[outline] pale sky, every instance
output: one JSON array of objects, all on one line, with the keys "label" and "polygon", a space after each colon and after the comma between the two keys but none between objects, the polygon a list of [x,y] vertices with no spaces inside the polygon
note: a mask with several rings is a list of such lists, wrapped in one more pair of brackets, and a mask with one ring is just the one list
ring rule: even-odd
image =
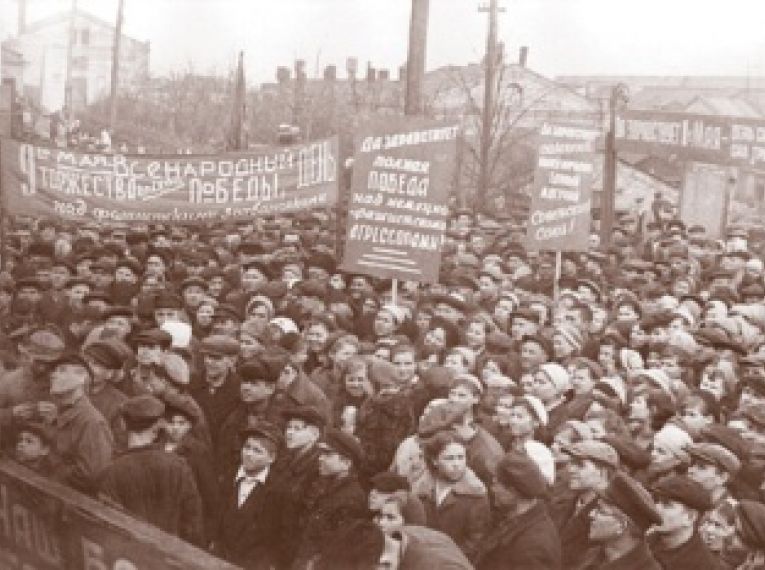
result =
[{"label": "pale sky", "polygon": [[[499,0],[505,11],[499,18],[499,40],[504,42],[509,60],[515,60],[520,45],[529,45],[529,67],[547,76],[584,74],[691,75],[765,75],[765,0],[639,0]],[[389,68],[392,78],[406,58],[410,0],[125,0],[125,34],[151,42],[151,73],[158,75],[192,66],[195,71],[226,73],[234,64],[238,50],[244,50],[248,83],[274,81],[276,65],[291,65],[295,58],[306,59],[309,76],[315,75],[317,59],[321,68],[333,62],[343,77],[346,57],[357,56],[362,74],[368,60],[376,67]],[[479,61],[485,48],[487,15],[478,11],[478,0],[431,0],[427,68]],[[27,22],[70,8],[72,0],[27,0]],[[16,0],[0,0],[0,39],[16,33]],[[117,0],[77,0],[81,8],[111,22],[115,21]]]}]

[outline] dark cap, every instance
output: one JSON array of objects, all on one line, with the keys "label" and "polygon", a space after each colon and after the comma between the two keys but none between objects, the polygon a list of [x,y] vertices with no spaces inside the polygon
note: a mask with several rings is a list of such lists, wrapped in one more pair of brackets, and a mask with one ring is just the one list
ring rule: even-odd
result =
[{"label": "dark cap", "polygon": [[165,414],[165,406],[163,402],[155,397],[147,394],[131,397],[121,405],[120,411],[128,429],[139,429],[148,427]]},{"label": "dark cap", "polygon": [[652,487],[651,492],[658,499],[666,499],[678,502],[698,511],[703,512],[709,510],[712,506],[710,494],[698,483],[689,477],[681,475],[673,475],[661,479]]},{"label": "dark cap", "polygon": [[169,348],[172,343],[172,335],[158,328],[154,328],[140,332],[133,337],[133,342],[135,345],[152,346],[159,346],[165,349]]},{"label": "dark cap", "polygon": [[28,420],[30,421],[23,421],[15,427],[15,432],[17,435],[23,432],[28,432],[37,435],[44,444],[52,444],[57,433],[53,427],[48,425],[43,422]]},{"label": "dark cap", "polygon": [[538,312],[526,307],[519,308],[511,314],[511,319],[518,318],[526,320],[534,323],[539,324],[540,320],[540,316]]},{"label": "dark cap", "polygon": [[240,441],[242,446],[248,437],[253,437],[259,439],[264,439],[271,442],[277,447],[281,446],[283,440],[282,433],[278,426],[266,421],[259,421],[242,428],[239,432]]},{"label": "dark cap", "polygon": [[388,471],[383,471],[371,477],[370,482],[371,489],[373,489],[383,493],[392,493],[398,491],[409,491],[411,486],[407,478],[401,475]]},{"label": "dark cap", "polygon": [[240,346],[236,340],[226,335],[210,335],[202,340],[200,348],[200,352],[203,354],[208,354],[220,356],[236,356],[239,354]]},{"label": "dark cap", "polygon": [[639,482],[623,473],[617,473],[602,496],[604,500],[616,507],[631,519],[637,527],[645,532],[650,527],[661,523],[662,519],[650,494]]},{"label": "dark cap", "polygon": [[351,435],[337,429],[329,428],[325,432],[323,437],[318,446],[320,450],[333,451],[351,460],[355,466],[359,466],[364,458],[363,450],[357,440]]},{"label": "dark cap", "polygon": [[117,370],[121,368],[124,362],[122,355],[118,352],[113,344],[108,343],[101,341],[96,341],[86,346],[83,350],[83,355],[110,370]]},{"label": "dark cap", "polygon": [[200,287],[205,290],[207,289],[207,282],[199,277],[190,277],[183,280],[180,286],[180,291],[183,292],[187,288],[192,286],[196,286]]},{"label": "dark cap", "polygon": [[325,425],[326,420],[322,414],[315,408],[308,406],[296,406],[284,410],[281,414],[283,419],[286,421],[293,419],[298,419],[303,421],[308,424],[321,428]]},{"label": "dark cap", "polygon": [[547,491],[547,483],[537,464],[526,455],[516,452],[508,452],[496,466],[496,477],[500,483],[515,490],[525,498],[538,498],[544,496]]},{"label": "dark cap", "polygon": [[749,456],[748,443],[736,429],[722,424],[712,423],[701,430],[702,437],[711,443],[715,443],[727,449],[736,455],[741,462]]},{"label": "dark cap", "polygon": [[240,312],[237,308],[232,305],[228,304],[219,304],[215,309],[213,318],[217,320],[223,318],[231,319],[238,322],[242,320],[242,316]]},{"label": "dark cap", "polygon": [[237,373],[243,383],[262,381],[270,383],[275,383],[278,378],[278,373],[274,375],[274,370],[261,358],[255,357],[247,360],[239,364],[237,368]]},{"label": "dark cap", "polygon": [[612,446],[617,453],[621,464],[635,471],[646,468],[650,464],[651,456],[650,452],[640,446],[631,439],[623,436],[611,435],[607,435],[602,440]]},{"label": "dark cap", "polygon": [[120,267],[124,267],[130,269],[132,273],[139,276],[142,272],[142,268],[139,261],[133,258],[128,258],[119,259],[115,265],[115,269]]}]

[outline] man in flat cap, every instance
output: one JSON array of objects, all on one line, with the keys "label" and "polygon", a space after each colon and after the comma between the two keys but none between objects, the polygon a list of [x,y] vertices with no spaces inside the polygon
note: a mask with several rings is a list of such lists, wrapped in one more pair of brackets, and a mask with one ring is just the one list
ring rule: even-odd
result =
[{"label": "man in flat cap", "polygon": [[157,327],[137,333],[132,339],[135,350],[135,364],[127,370],[126,378],[121,389],[129,396],[151,393],[150,382],[155,367],[161,365],[165,355],[172,343],[172,335]]},{"label": "man in flat cap", "polygon": [[280,507],[272,467],[281,450],[282,436],[278,427],[265,421],[243,427],[237,440],[240,444],[240,454],[239,465],[235,474],[227,478],[222,487],[223,501],[217,523],[214,552],[226,560],[250,570],[274,568],[277,556],[274,546],[278,538]]},{"label": "man in flat cap", "polygon": [[97,478],[112,458],[114,444],[113,435],[105,418],[91,403],[86,394],[86,387],[90,380],[91,373],[86,363],[79,355],[69,354],[63,356],[51,364],[50,383],[50,396],[56,407],[54,450],[62,458],[62,466],[58,477],[68,485],[86,494],[95,492]]},{"label": "man in flat cap", "polygon": [[319,553],[323,544],[334,532],[356,519],[366,518],[367,514],[367,499],[357,477],[358,467],[363,460],[363,451],[357,440],[351,435],[336,429],[328,428],[318,446],[319,450],[319,477],[307,492],[306,509],[300,522],[296,567],[300,568]]},{"label": "man in flat cap", "polygon": [[324,415],[316,409],[305,406],[297,406],[283,411],[282,416],[284,423],[284,445],[285,449],[274,466],[274,476],[277,482],[277,488],[282,504],[278,542],[278,567],[289,568],[295,558],[294,542],[307,510],[307,491],[319,477],[319,456],[321,452],[318,446],[326,420]]},{"label": "man in flat cap", "polygon": [[91,370],[91,381],[88,387],[88,395],[91,402],[102,414],[109,424],[115,439],[116,448],[124,448],[126,434],[120,411],[121,406],[128,399],[127,395],[115,386],[114,381],[123,364],[123,359],[114,345],[106,341],[96,341],[86,346],[83,350],[83,357]]},{"label": "man in flat cap", "polygon": [[568,492],[562,491],[559,496],[553,497],[551,513],[560,531],[564,568],[574,568],[581,563],[586,555],[590,528],[590,511],[596,506],[598,495],[606,490],[618,467],[618,454],[614,448],[606,443],[595,440],[588,440],[563,447],[562,451],[572,459],[567,463]]},{"label": "man in flat cap", "polygon": [[98,495],[101,499],[122,509],[134,516],[196,545],[203,545],[202,503],[191,469],[183,458],[175,454],[166,452],[158,442],[166,406],[152,395],[141,395],[130,398],[122,405],[121,412],[127,429],[127,450],[118,456],[106,467],[101,476]]},{"label": "man in flat cap", "polygon": [[661,519],[650,493],[636,480],[623,473],[617,473],[605,491],[600,494],[595,506],[590,512],[590,522],[589,541],[593,547],[586,562],[579,568],[583,570],[661,570],[661,567],[653,557],[645,540],[646,531],[652,526],[660,523]]},{"label": "man in flat cap", "polygon": [[702,517],[702,523],[711,514],[723,508],[730,508],[735,502],[728,489],[728,483],[735,478],[741,467],[741,462],[734,453],[722,446],[715,443],[700,442],[692,445],[687,450],[691,460],[687,473],[689,477],[698,483],[709,493],[712,506],[708,512]]},{"label": "man in flat cap", "polygon": [[661,479],[651,490],[662,522],[654,528],[654,532],[649,541],[651,552],[664,570],[696,570],[703,569],[716,570],[720,568],[718,559],[711,553],[698,534],[697,524],[703,514],[711,508],[711,501],[708,493],[700,484],[686,476],[676,475]]},{"label": "man in flat cap", "polygon": [[548,489],[547,482],[534,461],[521,452],[511,451],[498,463],[491,487],[491,493],[494,510],[494,523],[491,530],[480,541],[475,559],[476,570],[499,570],[507,568],[522,568],[528,570],[554,570],[562,568],[562,556],[558,532],[549,516],[544,500]]},{"label": "man in flat cap", "polygon": [[200,348],[203,358],[204,365],[201,382],[196,386],[192,386],[191,393],[204,412],[214,447],[218,446],[220,430],[226,418],[237,406],[239,402],[240,382],[235,370],[235,366],[239,351],[239,344],[237,340],[223,335],[210,335],[201,342]]},{"label": "man in flat cap", "polygon": [[223,474],[231,471],[239,463],[241,449],[236,435],[243,429],[249,426],[256,425],[264,421],[272,424],[281,425],[282,419],[276,407],[272,405],[272,397],[276,390],[276,382],[278,378],[278,373],[266,360],[264,356],[256,356],[240,363],[237,367],[237,375],[240,380],[239,403],[226,418],[221,427],[219,435],[219,444],[215,450],[219,468]]},{"label": "man in flat cap", "polygon": [[3,443],[7,445],[11,441],[4,439],[9,432],[8,428],[15,422],[32,420],[38,402],[49,400],[49,375],[51,363],[58,359],[65,352],[65,344],[63,339],[52,331],[41,329],[27,334],[19,344],[20,367],[0,374],[0,435],[3,439]]}]

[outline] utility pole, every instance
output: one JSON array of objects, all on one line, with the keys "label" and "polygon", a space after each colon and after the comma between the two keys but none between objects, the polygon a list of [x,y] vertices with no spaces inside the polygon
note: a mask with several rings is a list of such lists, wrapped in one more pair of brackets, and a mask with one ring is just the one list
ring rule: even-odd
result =
[{"label": "utility pole", "polygon": [[405,115],[418,115],[423,113],[423,97],[422,90],[426,64],[427,33],[429,13],[429,0],[412,0],[412,4],[409,34],[409,41],[406,71]]},{"label": "utility pole", "polygon": [[109,124],[111,137],[113,137],[117,118],[117,100],[119,73],[120,46],[122,33],[124,0],[118,0],[118,7],[113,45],[111,76],[110,109],[110,117]]},{"label": "utility pole", "polygon": [[615,215],[615,201],[617,170],[617,154],[615,146],[615,131],[617,106],[620,100],[625,101],[627,96],[626,87],[622,83],[612,86],[609,97],[609,128],[605,138],[603,169],[603,187],[601,196],[600,215],[600,233],[601,243],[606,247],[610,246]]},{"label": "utility pole", "polygon": [[480,170],[479,185],[474,208],[476,211],[484,206],[487,200],[490,174],[489,168],[490,154],[495,83],[495,68],[497,61],[497,32],[498,0],[489,0],[488,8],[482,7],[478,11],[488,11],[489,15],[486,48],[485,65],[484,100],[483,105],[480,155]]},{"label": "utility pole", "polygon": [[65,94],[65,106],[67,113],[67,121],[71,123],[74,117],[73,110],[72,76],[73,58],[73,49],[75,41],[75,23],[77,7],[77,0],[72,0],[69,27],[69,34],[67,46],[67,50]]}]

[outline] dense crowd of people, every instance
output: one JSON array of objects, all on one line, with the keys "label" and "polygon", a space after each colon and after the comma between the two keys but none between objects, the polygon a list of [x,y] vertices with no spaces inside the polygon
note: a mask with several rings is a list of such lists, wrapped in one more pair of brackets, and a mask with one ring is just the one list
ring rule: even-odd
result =
[{"label": "dense crowd of people", "polygon": [[686,225],[659,208],[642,217],[621,216],[607,248],[594,235],[588,251],[562,254],[557,277],[555,253],[525,251],[522,227],[457,210],[443,244],[440,283],[393,282],[339,270],[334,213],[322,211],[206,226],[102,226],[48,221],[19,223],[9,235],[0,283],[0,437],[8,457],[246,569],[681,570],[764,569],[765,557],[765,270],[744,229],[731,228],[723,240],[708,239],[702,227]]}]

